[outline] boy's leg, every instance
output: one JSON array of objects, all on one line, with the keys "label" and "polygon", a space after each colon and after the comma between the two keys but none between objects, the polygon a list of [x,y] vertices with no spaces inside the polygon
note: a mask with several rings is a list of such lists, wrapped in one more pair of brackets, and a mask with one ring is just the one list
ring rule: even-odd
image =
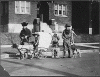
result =
[{"label": "boy's leg", "polygon": [[70,42],[67,42],[68,54],[68,58],[71,58],[72,53],[71,46]]},{"label": "boy's leg", "polygon": [[60,58],[59,54],[60,50],[61,49],[57,48],[57,58]]},{"label": "boy's leg", "polygon": [[66,55],[66,42],[63,41],[63,57],[67,56]]}]

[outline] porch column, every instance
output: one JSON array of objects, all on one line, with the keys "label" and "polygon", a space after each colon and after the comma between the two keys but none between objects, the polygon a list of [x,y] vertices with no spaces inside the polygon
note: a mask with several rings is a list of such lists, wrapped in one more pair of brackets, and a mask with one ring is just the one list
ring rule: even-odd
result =
[{"label": "porch column", "polygon": [[92,1],[90,1],[89,6],[89,34],[92,34],[92,20],[91,16],[92,14],[91,15],[92,11]]}]

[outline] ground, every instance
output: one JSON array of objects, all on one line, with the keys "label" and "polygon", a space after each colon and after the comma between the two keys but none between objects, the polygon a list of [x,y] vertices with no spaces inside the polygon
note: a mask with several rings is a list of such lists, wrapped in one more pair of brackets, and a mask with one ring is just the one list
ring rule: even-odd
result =
[{"label": "ground", "polygon": [[[82,53],[82,57],[81,58],[77,57],[76,59],[74,58],[66,58],[54,59],[50,58],[42,59],[37,59],[35,58],[31,60],[30,59],[20,60],[16,58],[1,59],[1,64],[5,69],[11,76],[100,76],[100,58],[99,51],[97,52],[90,52]],[[3,48],[3,51],[7,51],[7,49],[11,51],[13,51],[8,48]],[[88,48],[82,47],[80,48],[85,49],[83,48],[87,49]],[[90,47],[89,49],[91,49]]]},{"label": "ground", "polygon": [[39,59],[35,59],[29,60],[30,59],[24,60],[20,60],[12,58],[13,59],[3,59],[1,60],[1,64],[5,69],[11,76],[100,76],[100,72],[99,74],[100,68],[99,69],[100,65],[100,61],[99,63],[100,55],[97,53],[99,52],[94,52],[96,53],[83,53],[81,58],[75,58],[77,59],[69,58],[54,59],[50,58],[42,59],[43,60]]}]

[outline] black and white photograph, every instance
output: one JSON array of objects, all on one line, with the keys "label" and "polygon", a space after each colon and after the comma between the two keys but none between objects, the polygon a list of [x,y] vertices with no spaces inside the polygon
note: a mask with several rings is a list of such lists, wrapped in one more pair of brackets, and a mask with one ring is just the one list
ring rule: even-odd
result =
[{"label": "black and white photograph", "polygon": [[21,76],[64,76],[68,77],[73,76],[79,77],[80,76],[100,76],[100,0],[0,0],[0,77]]}]

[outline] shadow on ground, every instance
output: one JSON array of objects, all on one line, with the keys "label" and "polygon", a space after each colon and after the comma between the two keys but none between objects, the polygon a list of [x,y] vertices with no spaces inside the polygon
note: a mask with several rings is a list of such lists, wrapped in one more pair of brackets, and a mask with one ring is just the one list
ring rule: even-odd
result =
[{"label": "shadow on ground", "polygon": [[66,76],[77,76],[78,77],[78,75],[76,75],[69,73],[57,70],[44,67],[32,64],[24,64],[19,62],[15,62],[6,60],[2,60],[0,61],[10,62],[8,63],[18,64],[31,67],[36,68],[38,69],[47,71],[52,72],[58,74],[60,74]]}]

